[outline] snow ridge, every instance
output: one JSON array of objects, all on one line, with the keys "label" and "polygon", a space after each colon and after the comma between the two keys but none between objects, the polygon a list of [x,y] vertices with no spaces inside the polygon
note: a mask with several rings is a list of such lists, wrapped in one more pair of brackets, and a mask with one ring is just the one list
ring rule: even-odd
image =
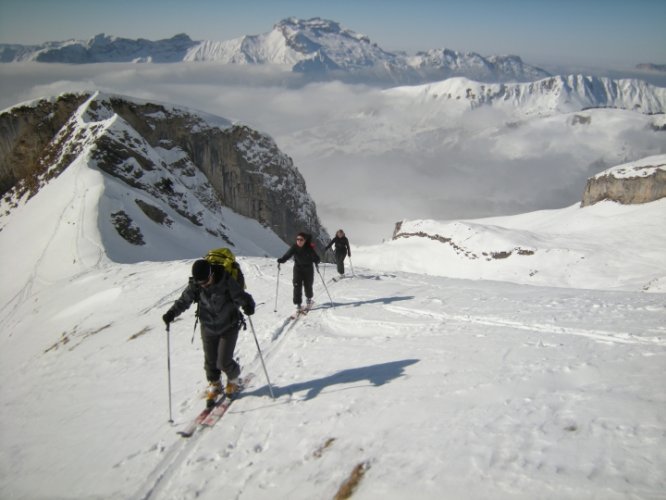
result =
[{"label": "snow ridge", "polygon": [[620,108],[648,114],[664,113],[666,109],[666,88],[656,87],[641,80],[633,79],[614,80],[609,78],[578,75],[550,77],[533,82],[496,84],[473,81],[466,78],[451,78],[444,81],[425,85],[393,88],[385,91],[388,96],[404,96],[422,102],[447,103],[461,103],[468,109],[490,106],[505,110],[516,111],[525,116],[540,116],[584,110],[590,108]]}]

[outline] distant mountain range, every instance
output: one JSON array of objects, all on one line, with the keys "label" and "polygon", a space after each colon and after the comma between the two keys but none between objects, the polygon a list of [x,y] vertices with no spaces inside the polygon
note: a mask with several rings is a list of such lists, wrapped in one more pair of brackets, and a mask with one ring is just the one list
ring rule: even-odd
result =
[{"label": "distant mountain range", "polygon": [[407,97],[414,101],[422,102],[441,103],[449,108],[456,103],[466,109],[473,109],[483,106],[489,106],[518,113],[523,116],[542,116],[579,111],[591,108],[613,108],[631,110],[646,114],[663,114],[666,110],[666,88],[653,86],[641,80],[633,79],[614,80],[609,78],[578,75],[548,77],[538,81],[521,83],[482,83],[464,78],[453,78],[434,83],[407,87],[398,87],[384,91],[389,95],[399,97]]},{"label": "distant mountain range", "polygon": [[666,73],[666,64],[641,63],[636,66],[637,69],[642,70],[653,71],[658,72],[662,72]]},{"label": "distant mountain range", "polygon": [[217,62],[231,64],[273,64],[289,66],[294,71],[316,79],[333,77],[345,80],[387,82],[397,84],[411,84],[442,80],[454,76],[461,76],[483,82],[520,82],[537,80],[550,76],[545,70],[526,64],[516,55],[504,56],[494,55],[487,57],[471,52],[460,52],[447,49],[433,49],[412,56],[385,51],[367,37],[342,27],[337,22],[316,18],[305,20],[290,18],[278,22],[270,32],[258,35],[249,35],[226,41],[195,41],[183,33],[169,39],[154,41],[143,39],[133,40],[100,34],[87,41],[73,40],[32,45],[0,44],[0,61],[5,63],[27,61],[78,64],[113,62],[153,63],[188,62]]}]

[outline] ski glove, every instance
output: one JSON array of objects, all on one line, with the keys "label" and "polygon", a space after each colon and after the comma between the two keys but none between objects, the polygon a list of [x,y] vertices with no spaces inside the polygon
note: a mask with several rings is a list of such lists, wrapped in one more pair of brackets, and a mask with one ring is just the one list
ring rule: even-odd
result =
[{"label": "ski glove", "polygon": [[286,262],[284,259],[280,258],[277,259],[278,264],[282,264]]},{"label": "ski glove", "polygon": [[249,316],[253,315],[255,311],[255,307],[254,303],[249,303],[241,307],[245,315]]},{"label": "ski glove", "polygon": [[163,320],[167,326],[172,322],[173,322],[175,318],[175,314],[171,311],[167,311],[162,317]]}]

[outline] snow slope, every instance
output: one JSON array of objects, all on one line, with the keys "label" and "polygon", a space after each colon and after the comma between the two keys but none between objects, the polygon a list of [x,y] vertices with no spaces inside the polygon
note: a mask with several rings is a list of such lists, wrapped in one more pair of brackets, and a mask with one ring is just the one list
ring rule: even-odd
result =
[{"label": "snow slope", "polygon": [[666,225],[666,198],[643,205],[623,205],[609,201],[582,208],[577,204],[564,209],[539,211],[515,216],[456,221],[415,220],[402,222],[396,238],[382,245],[363,247],[354,253],[354,260],[361,265],[377,269],[405,271],[458,278],[495,280],[526,284],[575,288],[666,291],[666,235],[663,230]]},{"label": "snow slope", "polygon": [[3,446],[0,452],[0,493],[3,498],[124,498],[191,499],[195,498],[288,499],[332,498],[358,463],[367,469],[353,499],[553,498],[660,498],[666,486],[666,405],[663,388],[666,342],[664,294],[522,286],[488,281],[473,281],[355,268],[355,277],[328,286],[335,306],[331,308],[320,280],[314,290],[320,305],[291,329],[285,322],[290,306],[289,268],[284,268],[278,295],[278,313],[273,312],[277,268],[271,259],[242,258],[250,289],[261,305],[252,320],[277,397],[271,400],[251,332],[243,332],[236,351],[246,372],[256,372],[255,383],[216,427],[185,440],[175,433],[203,406],[202,354],[198,339],[190,343],[194,318],[190,312],[174,324],[171,333],[173,424],[168,423],[167,342],[160,316],[181,291],[189,270],[189,261],[100,266],[55,284],[2,311],[1,373],[0,413]]},{"label": "snow slope", "polygon": [[[315,285],[316,308],[293,326],[285,321],[291,309],[291,264],[283,265],[280,277],[274,259],[240,255],[248,286],[259,306],[252,322],[277,398],[271,399],[251,330],[242,332],[236,351],[245,373],[255,372],[255,382],[216,427],[185,440],[175,433],[203,407],[204,374],[199,340],[192,341],[194,317],[192,309],[175,322],[167,338],[161,316],[185,286],[193,259],[214,242],[199,235],[184,260],[113,263],[94,213],[112,191],[103,188],[99,173],[80,164],[72,166],[12,214],[0,233],[0,378],[0,497],[21,499],[96,498],[177,499],[294,499],[331,498],[356,468],[364,472],[353,499],[482,499],[662,498],[666,487],[666,406],[663,387],[666,358],[666,294],[606,289],[605,269],[588,269],[588,278],[598,273],[598,289],[567,288],[557,275],[535,287],[498,281],[456,279],[359,265],[368,252],[354,247],[353,277],[323,286],[335,271],[323,265]],[[587,237],[612,248],[614,236],[664,205],[633,207],[642,217],[594,206],[570,219],[574,208],[482,223],[503,228],[506,241],[526,237],[526,227],[543,228],[581,219],[577,245],[582,245],[592,213],[609,231],[588,232]],[[637,244],[621,269],[628,282],[643,272],[644,247]],[[569,237],[552,232],[551,246],[568,249]],[[233,220],[230,236],[249,227],[250,221]],[[661,242],[638,225],[635,238]],[[170,422],[167,358],[171,367],[171,416]],[[381,250],[388,260],[395,241]],[[423,253],[433,264],[441,257]],[[515,260],[508,258],[502,264],[511,269]]]}]

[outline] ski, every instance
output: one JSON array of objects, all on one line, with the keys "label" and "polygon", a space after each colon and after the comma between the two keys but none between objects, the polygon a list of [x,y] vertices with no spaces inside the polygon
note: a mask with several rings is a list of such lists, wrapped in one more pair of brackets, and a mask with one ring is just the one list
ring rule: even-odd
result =
[{"label": "ski", "polygon": [[307,305],[303,308],[302,308],[298,311],[292,314],[290,317],[291,320],[296,320],[302,316],[305,316],[311,309],[314,304],[315,303],[309,303],[311,304]]},{"label": "ski", "polygon": [[314,305],[314,302],[312,301],[303,308],[301,309],[300,314],[300,315],[305,316],[307,315]]},{"label": "ski", "polygon": [[[207,407],[203,410],[187,425],[182,429],[178,431],[178,434],[183,437],[188,438],[192,436],[200,426],[211,426],[221,418],[235,398],[226,398],[223,393],[215,402],[212,406]],[[246,384],[255,376],[252,372],[244,378],[242,391]]]},{"label": "ski", "polygon": [[242,379],[242,384],[238,392],[230,398],[229,397],[225,398],[222,402],[214,407],[204,419],[201,424],[203,427],[211,427],[217,423],[224,415],[233,401],[239,398],[241,394],[252,380],[254,377],[254,373],[250,373]]},{"label": "ski", "polygon": [[222,403],[225,398],[222,396],[216,400],[214,405],[206,408],[199,413],[187,426],[177,432],[183,437],[191,437],[199,426],[209,415],[213,410],[215,408]]}]

